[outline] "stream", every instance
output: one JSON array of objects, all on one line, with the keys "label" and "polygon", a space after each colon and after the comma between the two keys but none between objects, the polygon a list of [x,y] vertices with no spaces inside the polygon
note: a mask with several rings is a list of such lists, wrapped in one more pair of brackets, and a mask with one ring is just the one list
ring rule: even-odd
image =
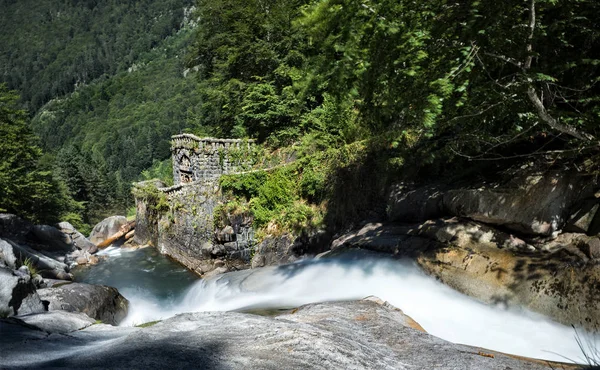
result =
[{"label": "stream", "polygon": [[[585,363],[574,329],[554,322],[538,314],[522,309],[486,305],[455,291],[423,273],[413,261],[395,259],[375,253],[356,251],[329,258],[304,260],[288,265],[231,272],[204,281],[178,264],[159,254],[154,248],[132,249],[110,247],[98,253],[107,257],[97,265],[75,270],[75,281],[114,286],[130,301],[129,315],[120,325],[129,326],[167,318],[179,313],[203,311],[235,311],[269,313],[310,303],[360,299],[373,295],[387,301],[414,319],[429,333],[452,342],[471,345],[512,354],[556,361]],[[583,345],[598,348],[599,337],[577,330]]]}]

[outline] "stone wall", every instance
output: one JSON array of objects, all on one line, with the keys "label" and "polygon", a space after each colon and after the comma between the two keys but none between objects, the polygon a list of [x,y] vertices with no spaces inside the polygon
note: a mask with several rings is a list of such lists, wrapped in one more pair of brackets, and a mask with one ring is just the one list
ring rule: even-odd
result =
[{"label": "stone wall", "polygon": [[194,135],[189,134],[173,135],[171,148],[172,152],[174,182],[176,185],[195,182],[202,180],[217,178],[221,175],[248,170],[250,165],[251,152],[255,149],[255,143],[251,140],[204,138],[200,138]]}]

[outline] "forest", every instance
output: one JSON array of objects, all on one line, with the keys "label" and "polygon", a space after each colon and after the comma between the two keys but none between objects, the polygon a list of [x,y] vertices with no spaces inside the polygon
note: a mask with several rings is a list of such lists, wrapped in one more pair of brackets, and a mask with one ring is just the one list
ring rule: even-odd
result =
[{"label": "forest", "polygon": [[[151,1],[2,1],[0,49],[2,137],[19,138],[0,142],[0,208],[41,222],[67,219],[84,228],[110,213],[124,212],[132,205],[131,182],[156,176],[169,178],[169,136],[181,132],[236,138],[254,138],[271,150],[293,150],[298,158],[295,164],[256,183],[256,179],[225,179],[224,188],[240,195],[245,208],[250,208],[261,222],[287,214],[281,225],[309,222],[324,204],[335,205],[340,182],[363,189],[351,181],[382,173],[411,172],[415,178],[447,176],[461,168],[494,165],[517,158],[556,163],[570,163],[590,174],[598,174],[600,120],[600,3],[594,0],[424,1],[275,0]],[[373,199],[363,191],[364,197],[353,209],[340,208],[339,213],[349,214]],[[34,206],[36,199],[51,199],[44,208]]]}]

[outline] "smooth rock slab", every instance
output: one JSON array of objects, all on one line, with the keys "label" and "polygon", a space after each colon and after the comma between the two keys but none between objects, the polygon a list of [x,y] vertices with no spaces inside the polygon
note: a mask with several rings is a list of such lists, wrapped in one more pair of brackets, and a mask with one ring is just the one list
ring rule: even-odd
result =
[{"label": "smooth rock slab", "polygon": [[13,320],[19,320],[26,324],[48,333],[58,333],[65,334],[88,327],[94,324],[96,321],[85,314],[65,311],[50,311],[46,312],[36,313],[14,317]]},{"label": "smooth rock slab", "polygon": [[[410,319],[397,309],[371,301],[356,301],[308,305],[276,318],[229,312],[211,312],[182,314],[144,329],[97,325],[65,335],[41,336],[30,329],[17,327],[12,323],[0,321],[0,330],[7,335],[0,336],[3,366],[10,367],[126,368],[275,369],[505,369],[537,369],[550,368],[539,362],[529,362],[491,351],[450,343],[410,327]],[[494,357],[482,356],[480,352]]]}]

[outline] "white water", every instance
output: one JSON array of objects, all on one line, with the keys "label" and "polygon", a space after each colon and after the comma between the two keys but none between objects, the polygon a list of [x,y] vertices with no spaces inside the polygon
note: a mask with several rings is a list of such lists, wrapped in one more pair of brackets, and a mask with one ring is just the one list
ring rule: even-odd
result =
[{"label": "white water", "polygon": [[[289,265],[229,273],[218,278],[195,283],[180,301],[171,300],[167,302],[152,299],[142,290],[121,292],[130,300],[130,313],[123,325],[131,325],[169,317],[181,312],[246,310],[296,307],[307,303],[358,299],[374,295],[401,309],[419,323],[429,333],[452,342],[466,344],[518,355],[565,362],[585,362],[575,339],[575,333],[572,328],[555,323],[539,315],[527,311],[486,306],[445,286],[422,273],[414,263],[366,255],[305,261]],[[586,335],[587,340],[598,340]]]}]

